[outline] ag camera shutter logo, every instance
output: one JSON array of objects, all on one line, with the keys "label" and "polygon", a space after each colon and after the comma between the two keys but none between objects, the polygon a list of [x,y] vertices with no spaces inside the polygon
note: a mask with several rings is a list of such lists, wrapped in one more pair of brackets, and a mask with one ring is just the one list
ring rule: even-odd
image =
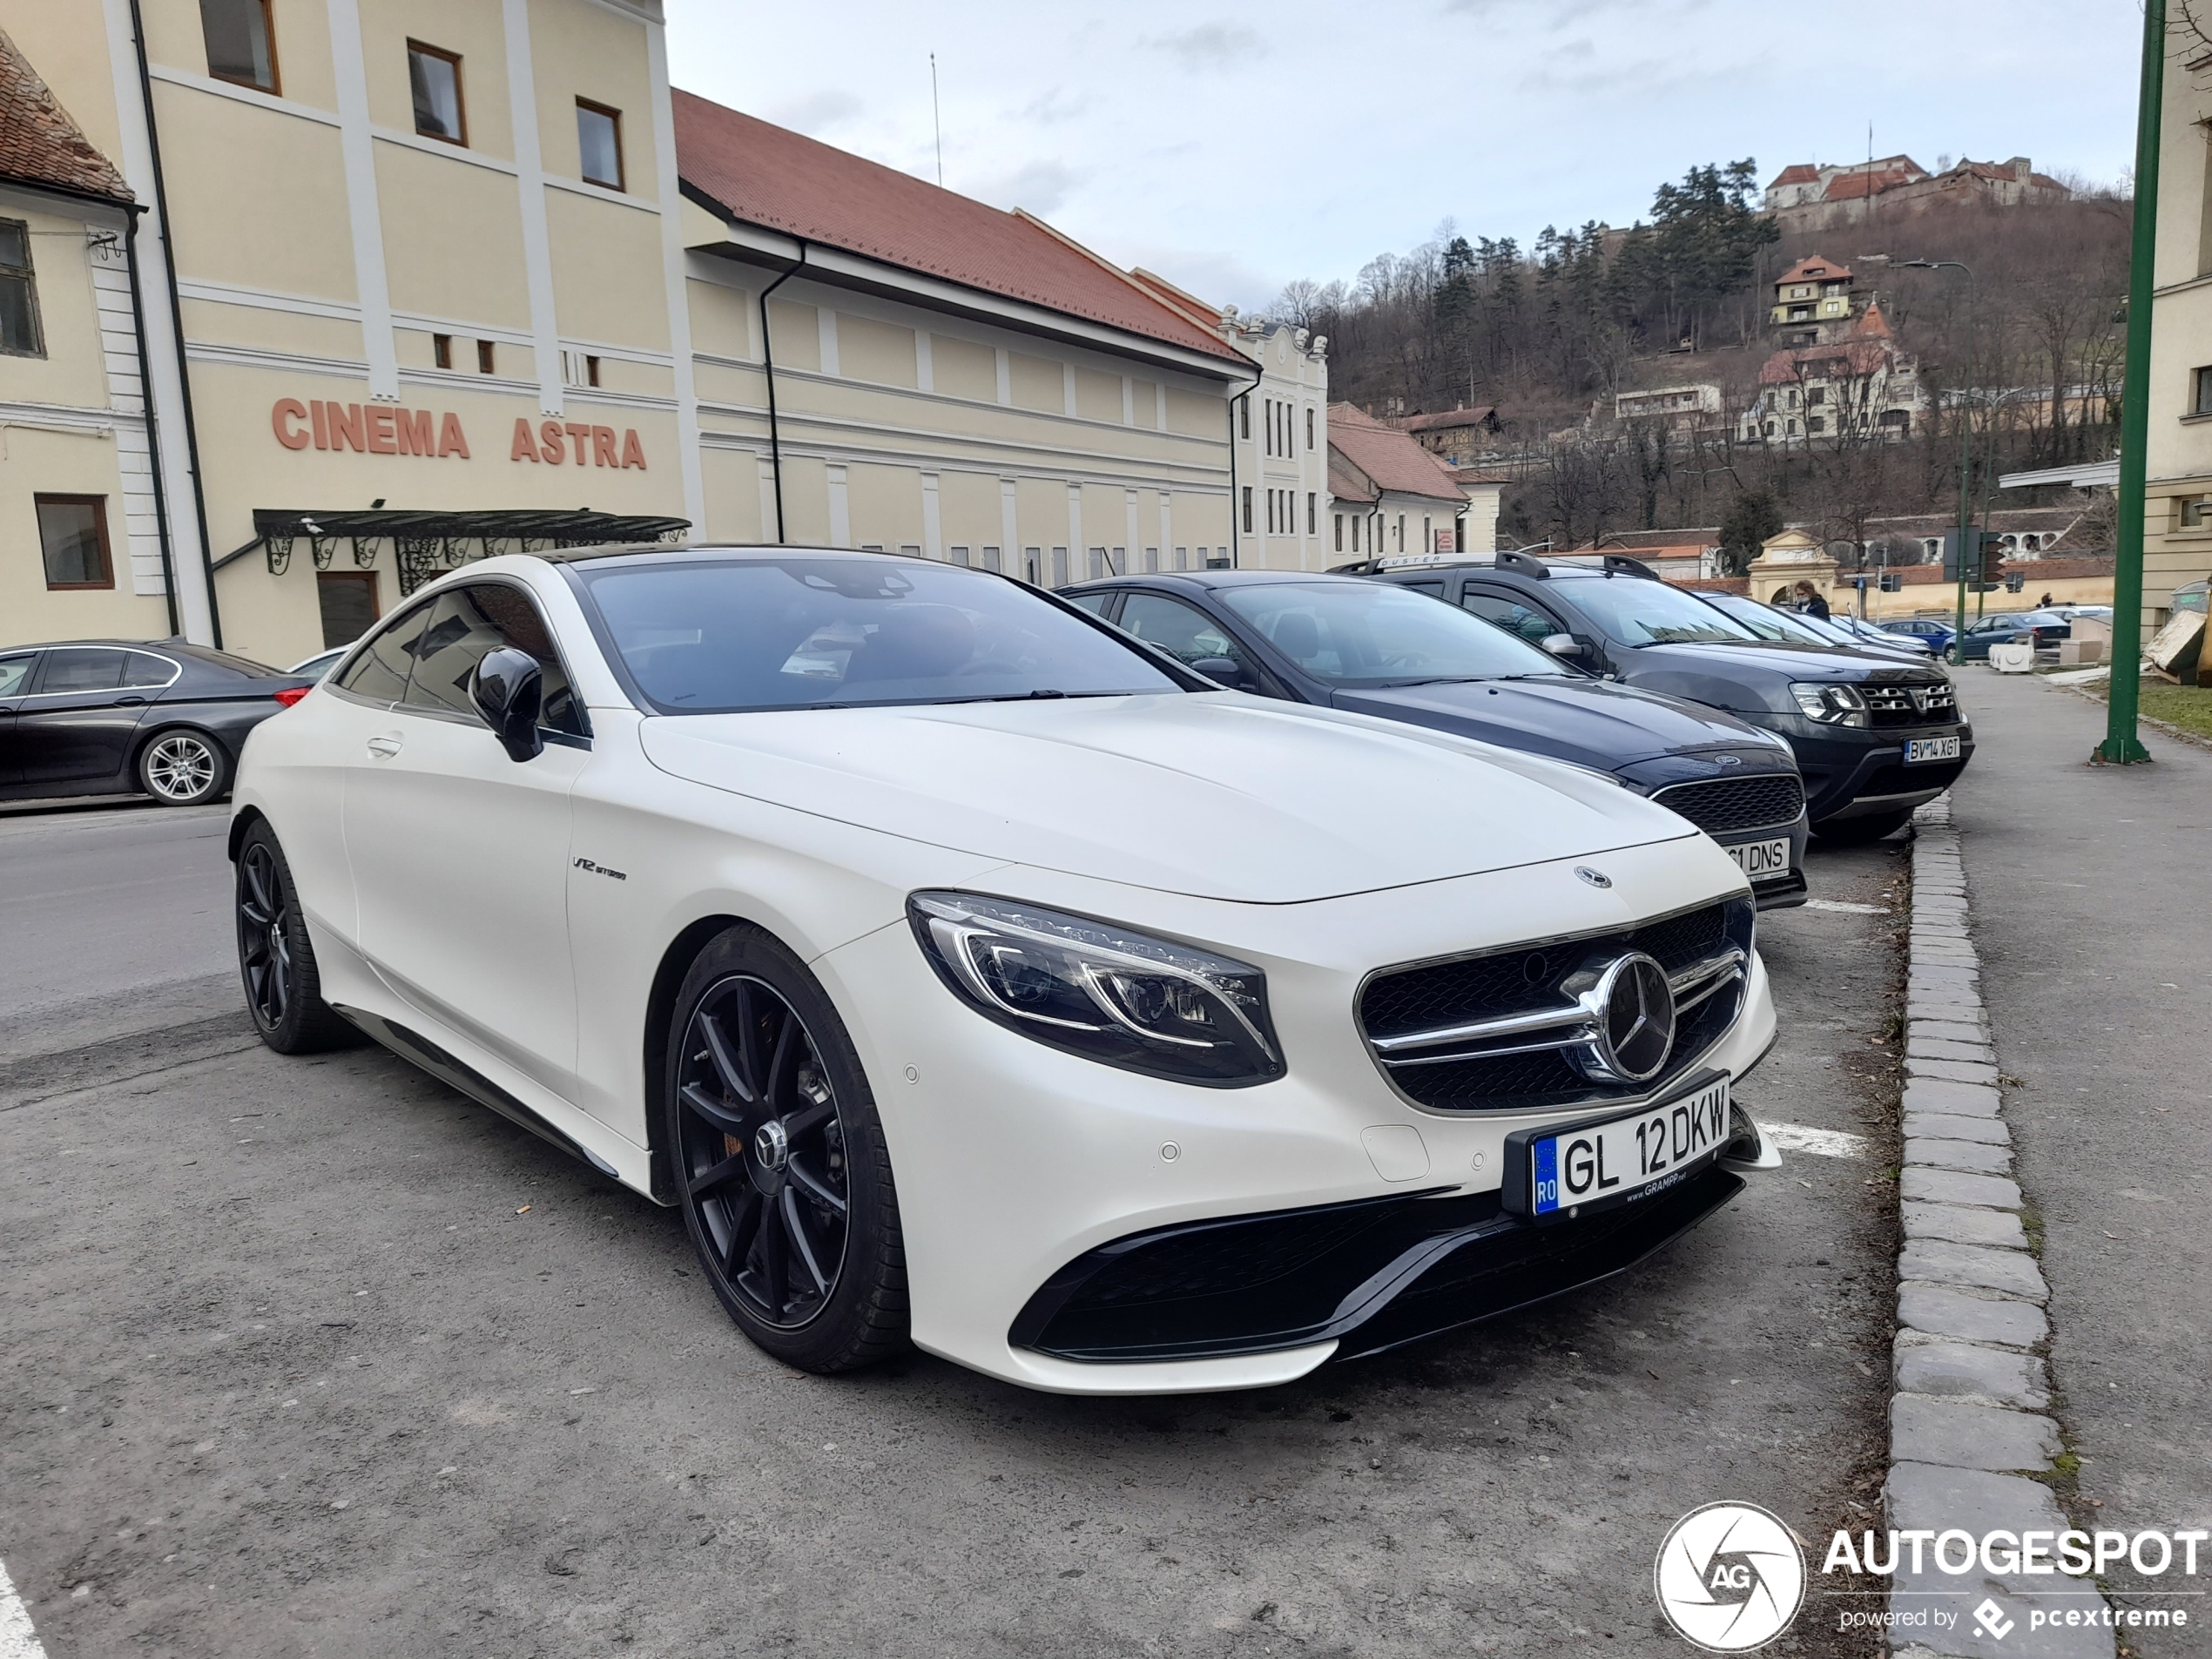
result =
[{"label": "ag camera shutter logo", "polygon": [[1803,1552],[1791,1531],[1776,1515],[1754,1505],[1717,1501],[1689,1513],[1676,1523],[1661,1544],[1655,1567],[1655,1591],[1662,1612],[1674,1630],[1701,1649],[1718,1653],[1743,1653],[1762,1647],[1788,1629],[1803,1603],[1806,1573]]}]

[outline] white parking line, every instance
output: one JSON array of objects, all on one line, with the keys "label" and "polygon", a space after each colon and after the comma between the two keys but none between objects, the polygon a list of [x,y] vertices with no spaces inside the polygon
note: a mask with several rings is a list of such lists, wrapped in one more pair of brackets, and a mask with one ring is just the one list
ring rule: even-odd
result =
[{"label": "white parking line", "polygon": [[1892,913],[1888,907],[1855,902],[1812,899],[1806,900],[1804,907],[1832,912],[1868,914],[1888,914]]},{"label": "white parking line", "polygon": [[1854,1134],[1781,1123],[1763,1123],[1762,1127],[1775,1146],[1783,1150],[1800,1151],[1824,1157],[1851,1158],[1866,1156],[1867,1143],[1864,1137]]},{"label": "white parking line", "polygon": [[4,1563],[0,1563],[0,1659],[47,1659],[28,1614],[6,1573]]}]

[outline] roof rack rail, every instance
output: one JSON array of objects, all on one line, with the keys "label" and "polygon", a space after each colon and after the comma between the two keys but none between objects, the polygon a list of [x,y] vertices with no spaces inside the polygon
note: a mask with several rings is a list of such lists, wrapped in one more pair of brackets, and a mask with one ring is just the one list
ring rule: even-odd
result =
[{"label": "roof rack rail", "polygon": [[1494,555],[1494,568],[1502,572],[1514,572],[1536,579],[1547,579],[1550,574],[1548,564],[1541,559],[1522,551],[1501,549]]},{"label": "roof rack rail", "polygon": [[1622,555],[1608,553],[1603,556],[1602,568],[1607,575],[1629,575],[1654,580],[1662,580],[1657,572],[1642,561]]}]

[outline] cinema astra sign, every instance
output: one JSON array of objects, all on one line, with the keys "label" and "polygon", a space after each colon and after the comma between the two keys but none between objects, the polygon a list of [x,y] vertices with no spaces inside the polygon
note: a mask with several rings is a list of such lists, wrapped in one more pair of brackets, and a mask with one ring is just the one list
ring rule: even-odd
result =
[{"label": "cinema astra sign", "polygon": [[[471,450],[458,414],[373,404],[286,398],[275,400],[270,415],[273,432],[283,448],[435,458],[471,459]],[[557,466],[568,461],[577,466],[646,469],[647,463],[637,430],[550,419],[537,423],[519,416],[514,421],[509,461]]]}]

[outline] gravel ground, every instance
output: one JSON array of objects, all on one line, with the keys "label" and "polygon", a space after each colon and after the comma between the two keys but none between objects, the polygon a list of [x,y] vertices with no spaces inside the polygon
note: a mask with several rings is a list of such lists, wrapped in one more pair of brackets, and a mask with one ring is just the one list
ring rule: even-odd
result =
[{"label": "gravel ground", "polygon": [[[113,1655],[948,1654],[1682,1654],[1651,1600],[1652,1554],[1676,1517],[1716,1498],[1761,1502],[1820,1545],[1834,1525],[1869,1523],[1883,1462],[1894,1251],[1893,1120],[1898,914],[1847,908],[1782,912],[1761,926],[1784,1036],[1743,1095],[1764,1117],[1866,1137],[1862,1157],[1795,1154],[1701,1229],[1625,1278],[1491,1325],[1258,1394],[1118,1403],[1030,1394],[918,1355],[857,1379],[814,1379],[769,1362],[737,1335],[694,1271],[681,1223],[373,1049],[292,1062],[266,1052],[218,999],[130,1038],[18,1056],[0,1068],[0,1552],[53,1659]],[[1815,896],[1849,907],[1902,905],[1898,846],[1814,853]],[[1775,1653],[1871,1654],[1819,1590]],[[43,840],[0,839],[0,875]],[[0,1025],[20,1038],[29,1017],[11,1003]]]}]

